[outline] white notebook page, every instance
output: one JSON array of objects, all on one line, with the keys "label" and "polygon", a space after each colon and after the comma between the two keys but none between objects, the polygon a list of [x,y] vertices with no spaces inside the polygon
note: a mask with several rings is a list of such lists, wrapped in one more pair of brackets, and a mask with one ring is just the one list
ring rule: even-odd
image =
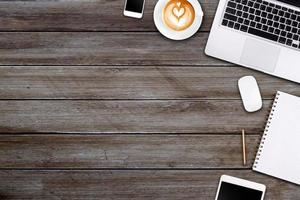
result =
[{"label": "white notebook page", "polygon": [[277,92],[273,105],[268,121],[255,162],[253,166],[253,170],[263,173],[288,181],[295,183],[300,185],[300,98],[283,92]]}]

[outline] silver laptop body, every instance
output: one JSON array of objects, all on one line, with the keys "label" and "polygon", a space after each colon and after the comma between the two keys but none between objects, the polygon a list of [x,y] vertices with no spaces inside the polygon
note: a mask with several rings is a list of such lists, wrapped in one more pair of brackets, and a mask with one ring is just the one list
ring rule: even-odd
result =
[{"label": "silver laptop body", "polygon": [[[207,55],[231,62],[239,65],[257,70],[300,83],[300,36],[297,40],[297,35],[300,28],[300,22],[296,25],[299,16],[300,10],[298,6],[277,1],[267,0],[269,1],[255,0],[220,0],[208,40],[205,51]],[[296,14],[296,19],[294,20]]]}]

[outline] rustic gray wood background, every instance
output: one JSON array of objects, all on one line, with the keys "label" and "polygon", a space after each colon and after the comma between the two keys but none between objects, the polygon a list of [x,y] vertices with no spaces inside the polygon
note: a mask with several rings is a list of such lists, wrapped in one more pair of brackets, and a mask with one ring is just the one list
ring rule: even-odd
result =
[{"label": "rustic gray wood background", "polygon": [[[205,13],[204,23],[198,33],[186,41],[175,42],[162,37],[155,28],[152,15],[156,0],[146,0],[144,18],[139,20],[122,17],[124,0],[26,0],[22,1],[2,0],[0,4],[0,193],[0,199],[120,199],[143,200],[149,199],[172,200],[192,199],[213,200],[219,179],[222,174],[228,174],[267,184],[267,200],[300,199],[300,188],[295,185],[260,174],[252,172],[251,168],[272,100],[277,89],[296,95],[300,95],[300,88],[297,84],[205,56],[203,52],[218,1],[214,0],[200,0]],[[237,80],[243,75],[254,75],[258,80],[264,101],[263,110],[249,115],[243,109],[237,87]],[[249,160],[247,166],[242,166],[240,130],[244,128],[247,133],[248,156]]]}]

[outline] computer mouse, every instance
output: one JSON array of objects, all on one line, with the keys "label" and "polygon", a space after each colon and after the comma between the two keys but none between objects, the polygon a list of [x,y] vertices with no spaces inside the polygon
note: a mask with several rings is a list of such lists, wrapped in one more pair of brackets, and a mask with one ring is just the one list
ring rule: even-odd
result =
[{"label": "computer mouse", "polygon": [[256,79],[252,76],[244,76],[238,80],[238,85],[240,93],[243,103],[245,110],[249,112],[254,112],[260,110],[262,107],[262,100],[260,90],[257,83]]}]

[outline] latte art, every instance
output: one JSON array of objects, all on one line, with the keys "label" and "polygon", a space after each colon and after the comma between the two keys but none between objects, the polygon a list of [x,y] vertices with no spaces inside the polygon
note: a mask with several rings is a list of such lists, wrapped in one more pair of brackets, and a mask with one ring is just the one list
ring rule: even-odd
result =
[{"label": "latte art", "polygon": [[170,0],[166,5],[164,9],[163,10],[163,20],[166,25],[170,28],[176,31],[180,31],[184,30],[190,26],[191,26],[195,18],[195,12],[193,6],[186,0]]}]

